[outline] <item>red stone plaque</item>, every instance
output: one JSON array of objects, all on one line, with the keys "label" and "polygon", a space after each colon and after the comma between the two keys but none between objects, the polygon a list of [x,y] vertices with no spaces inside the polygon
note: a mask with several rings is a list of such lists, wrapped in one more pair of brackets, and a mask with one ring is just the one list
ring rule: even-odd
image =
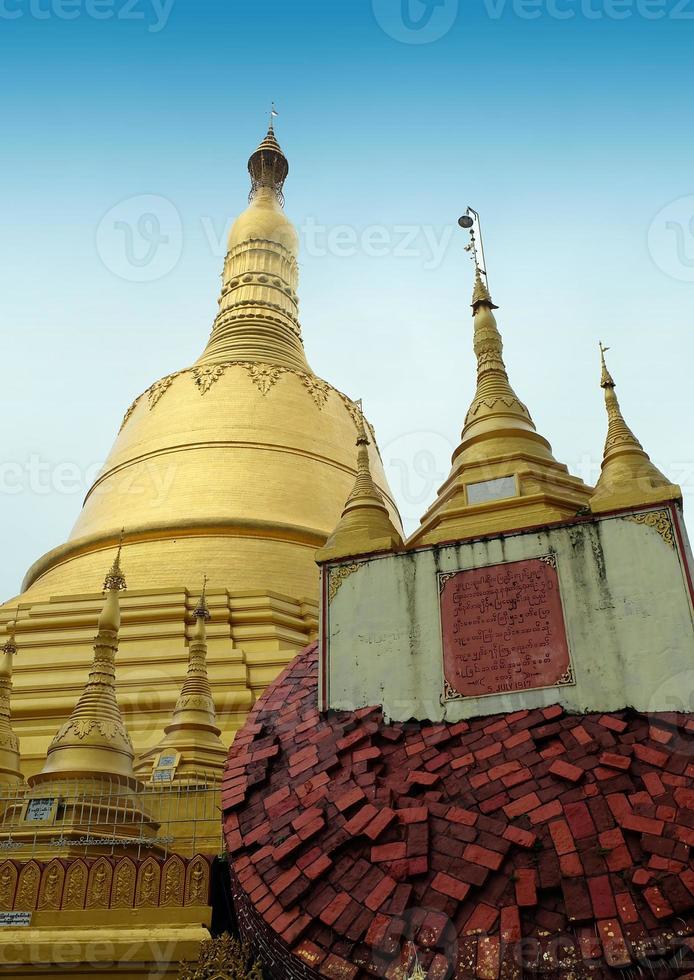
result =
[{"label": "red stone plaque", "polygon": [[439,575],[446,700],[515,692],[574,683],[573,679],[554,555]]}]

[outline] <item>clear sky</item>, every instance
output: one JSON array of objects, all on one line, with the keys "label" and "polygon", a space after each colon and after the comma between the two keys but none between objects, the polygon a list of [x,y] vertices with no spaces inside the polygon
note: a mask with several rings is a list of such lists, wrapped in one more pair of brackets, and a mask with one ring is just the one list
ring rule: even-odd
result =
[{"label": "clear sky", "polygon": [[691,440],[694,271],[694,0],[254,0],[0,0],[0,84],[3,130],[0,248],[2,355],[0,469],[0,598],[15,594],[28,564],[66,538],[91,479],[110,447],[126,407],[155,379],[197,358],[215,315],[225,229],[247,198],[246,159],[262,136],[271,99],[278,104],[277,134],[291,162],[286,208],[303,241],[300,294],[306,349],[315,371],[363,403],[377,431],[389,478],[410,529],[444,477],[474,388],[470,309],[471,268],[456,221],[468,203],[482,213],[489,273],[512,382],[560,459],[588,481],[596,479],[605,431],[596,342],[611,345],[610,363],[626,417],[656,462],[694,499],[694,452]]}]

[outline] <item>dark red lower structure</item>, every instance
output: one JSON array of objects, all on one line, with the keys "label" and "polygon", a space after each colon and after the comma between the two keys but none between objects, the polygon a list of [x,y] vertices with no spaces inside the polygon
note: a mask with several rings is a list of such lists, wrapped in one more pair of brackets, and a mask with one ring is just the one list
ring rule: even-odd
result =
[{"label": "dark red lower structure", "polygon": [[694,977],[694,875],[689,854],[694,842],[694,717],[670,714],[566,715],[560,706],[482,718],[456,724],[385,724],[380,708],[317,712],[317,653],[315,645],[305,650],[259,700],[230,753],[223,786],[225,833],[239,927],[257,946],[272,977],[403,978],[418,974],[429,978],[604,977]]}]

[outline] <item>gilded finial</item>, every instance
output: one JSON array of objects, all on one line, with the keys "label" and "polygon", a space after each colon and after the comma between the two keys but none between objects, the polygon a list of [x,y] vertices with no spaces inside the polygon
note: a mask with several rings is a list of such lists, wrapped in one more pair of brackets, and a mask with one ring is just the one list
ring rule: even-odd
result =
[{"label": "gilded finial", "polygon": [[271,103],[271,109],[269,115],[269,132],[274,132],[274,120],[279,114],[276,108],[275,103],[273,100]]},{"label": "gilded finial", "polygon": [[273,121],[278,114],[273,102],[270,114],[270,119],[267,133],[248,161],[248,168],[251,179],[251,186],[250,199],[253,200],[260,188],[267,188],[272,190],[280,204],[284,203],[282,189],[289,171],[289,164],[275,136]]},{"label": "gilded finial", "polygon": [[357,437],[356,446],[368,446],[370,443],[366,430],[362,399],[360,398],[354,402],[358,409],[357,424]]},{"label": "gilded finial", "polygon": [[103,589],[105,591],[124,591],[127,587],[126,581],[122,571],[120,563],[124,534],[124,528],[122,528],[120,534],[119,543],[117,553],[113,563],[105,579]]},{"label": "gilded finial", "polygon": [[212,618],[208,608],[206,600],[206,587],[208,582],[208,578],[205,574],[203,577],[203,586],[199,601],[194,611],[195,619],[203,619],[207,622]]},{"label": "gilded finial", "polygon": [[605,359],[605,353],[611,349],[603,345],[600,340],[599,345],[601,360],[601,381],[600,383],[602,388],[615,388],[615,383],[608,370]]}]

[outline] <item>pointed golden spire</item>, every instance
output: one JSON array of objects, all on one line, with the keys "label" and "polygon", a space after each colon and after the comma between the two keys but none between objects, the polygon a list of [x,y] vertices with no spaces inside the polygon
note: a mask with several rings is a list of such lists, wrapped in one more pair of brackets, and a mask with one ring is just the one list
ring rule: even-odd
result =
[{"label": "pointed golden spire", "polygon": [[289,163],[277,140],[271,116],[267,133],[248,161],[251,186],[248,206],[233,223],[229,233],[218,312],[207,347],[196,364],[202,365],[240,361],[255,361],[274,364],[310,373],[302,342],[297,297],[299,238],[296,229],[283,211],[283,187],[289,172]]},{"label": "pointed golden spire", "polygon": [[606,365],[605,354],[609,349],[600,342],[601,372],[601,387],[603,388],[608,419],[608,430],[604,449],[601,474],[590,502],[591,511],[600,512],[626,507],[681,499],[681,488],[671,483],[655,466],[637,438],[624,420],[615,390],[616,385]]},{"label": "pointed golden spire", "polygon": [[203,778],[210,781],[221,781],[228,750],[220,739],[221,730],[216,726],[216,713],[207,671],[207,643],[206,624],[211,618],[206,599],[207,578],[205,575],[201,595],[194,611],[195,627],[190,640],[188,670],[169,725],[165,729],[164,738],[154,747],[146,751],[137,761],[136,770],[141,779],[151,772],[152,781],[163,754],[175,758],[175,772],[169,782],[193,782]]},{"label": "pointed golden spire", "polygon": [[104,779],[134,784],[133,762],[134,751],[117,702],[115,679],[115,658],[119,643],[120,613],[119,593],[126,587],[120,564],[122,534],[115,560],[105,579],[106,598],[99,618],[92,665],[86,685],[69,718],[57,733],[49,747],[45,764],[40,774],[30,778],[29,785],[59,779]]},{"label": "pointed golden spire", "polygon": [[359,400],[359,410],[357,444],[357,474],[355,484],[348,498],[337,526],[324,546],[316,553],[316,560],[320,562],[354,555],[395,550],[402,547],[402,538],[390,519],[383,497],[373,481],[370,468],[368,447],[370,443],[366,432],[363,411]]},{"label": "pointed golden spire", "polygon": [[484,272],[477,261],[477,243],[474,230],[476,219],[461,219],[461,226],[471,229],[471,244],[465,248],[473,255],[475,270],[472,304],[474,332],[473,346],[477,364],[476,392],[466,416],[460,444],[452,456],[452,468],[435,501],[423,517],[420,528],[408,539],[408,546],[439,543],[468,536],[500,532],[571,516],[586,505],[590,490],[553,457],[550,443],[537,432],[529,411],[511,387],[503,357],[503,343],[493,311],[499,308],[492,300]]},{"label": "pointed golden spire", "polygon": [[15,639],[16,621],[7,626],[8,636],[6,641],[0,650],[0,785],[14,785],[23,781],[20,765],[19,741],[12,728],[11,719],[11,699],[13,659],[17,652],[17,647]]}]

